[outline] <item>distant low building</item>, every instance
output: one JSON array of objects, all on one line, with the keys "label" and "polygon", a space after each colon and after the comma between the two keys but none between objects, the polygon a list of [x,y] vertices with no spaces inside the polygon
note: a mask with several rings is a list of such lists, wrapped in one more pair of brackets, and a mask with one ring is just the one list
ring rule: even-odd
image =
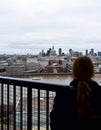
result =
[{"label": "distant low building", "polygon": [[6,69],[6,75],[9,76],[13,76],[24,75],[25,67],[25,65],[13,65],[11,66],[7,66]]},{"label": "distant low building", "polygon": [[41,73],[56,73],[54,74],[59,73],[68,73],[68,68],[67,67],[63,65],[61,60],[49,60],[48,65],[41,70]]}]

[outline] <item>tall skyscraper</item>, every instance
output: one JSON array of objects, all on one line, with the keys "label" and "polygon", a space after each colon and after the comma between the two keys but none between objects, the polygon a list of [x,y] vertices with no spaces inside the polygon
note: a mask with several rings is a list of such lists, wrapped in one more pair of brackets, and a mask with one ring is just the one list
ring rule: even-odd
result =
[{"label": "tall skyscraper", "polygon": [[88,56],[89,54],[88,53],[88,49],[85,50],[85,55]]},{"label": "tall skyscraper", "polygon": [[63,49],[59,48],[59,56],[63,55],[62,54],[62,50]]},{"label": "tall skyscraper", "polygon": [[93,56],[94,56],[94,49],[92,48],[90,52],[90,55]]}]

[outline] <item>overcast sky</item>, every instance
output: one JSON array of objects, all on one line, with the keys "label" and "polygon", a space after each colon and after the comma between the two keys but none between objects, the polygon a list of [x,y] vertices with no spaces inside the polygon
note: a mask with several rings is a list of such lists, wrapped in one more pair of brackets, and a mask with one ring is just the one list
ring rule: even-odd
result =
[{"label": "overcast sky", "polygon": [[46,52],[46,50],[54,45],[54,47],[57,51],[60,46],[64,52],[69,52],[67,51],[71,48],[76,51],[84,51],[87,47],[89,50],[93,47],[95,51],[101,51],[101,0],[1,0],[0,3],[0,55],[1,53],[12,54],[26,54],[28,53],[35,54],[39,53],[43,48]]}]

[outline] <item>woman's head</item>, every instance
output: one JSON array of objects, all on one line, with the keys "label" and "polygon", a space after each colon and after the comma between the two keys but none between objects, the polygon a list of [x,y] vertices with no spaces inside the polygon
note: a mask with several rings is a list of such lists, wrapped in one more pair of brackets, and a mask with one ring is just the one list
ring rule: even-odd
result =
[{"label": "woman's head", "polygon": [[74,61],[73,66],[73,77],[76,78],[80,79],[81,80],[87,80],[92,79],[90,78],[94,76],[94,67],[92,61],[89,57],[85,56],[81,56],[79,57]]}]

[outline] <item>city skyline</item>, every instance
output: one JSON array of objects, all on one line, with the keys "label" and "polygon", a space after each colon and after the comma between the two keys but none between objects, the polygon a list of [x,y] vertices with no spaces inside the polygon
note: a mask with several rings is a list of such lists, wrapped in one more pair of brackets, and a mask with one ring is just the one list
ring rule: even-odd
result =
[{"label": "city skyline", "polygon": [[28,54],[26,53],[34,54],[38,54],[42,49],[46,51],[49,48],[54,45],[55,48],[58,52],[58,48],[62,48],[63,52],[65,52],[65,53],[71,48],[74,50],[83,52],[84,53],[86,49],[91,50],[89,49],[94,48],[95,52],[101,51],[101,35],[100,37],[101,31],[101,13],[100,15],[101,9],[101,1],[99,0],[81,0],[83,1],[77,0],[50,0],[52,1],[42,0],[2,0],[4,1],[0,1],[0,53],[3,54],[3,53],[10,54]]},{"label": "city skyline", "polygon": [[101,56],[101,51],[97,51],[93,48],[88,49],[87,47],[84,51],[84,52],[80,50],[79,51],[77,50],[73,50],[72,48],[68,48],[68,50],[66,52],[62,49],[64,48],[57,48],[56,50],[54,46],[51,47],[50,46],[47,50],[45,49],[46,50],[42,49],[37,53],[36,54],[28,53],[20,54],[22,53],[18,54],[13,53],[15,54],[3,53],[4,54],[0,53],[0,55],[5,55],[3,56],[10,55],[23,55],[21,56],[26,55],[31,55],[35,56],[33,55],[37,56],[40,55],[45,56],[49,56],[50,51],[53,50],[54,50],[54,51],[58,57],[59,54],[61,56],[72,55],[70,54],[75,55],[80,54],[81,55],[96,56]]}]

